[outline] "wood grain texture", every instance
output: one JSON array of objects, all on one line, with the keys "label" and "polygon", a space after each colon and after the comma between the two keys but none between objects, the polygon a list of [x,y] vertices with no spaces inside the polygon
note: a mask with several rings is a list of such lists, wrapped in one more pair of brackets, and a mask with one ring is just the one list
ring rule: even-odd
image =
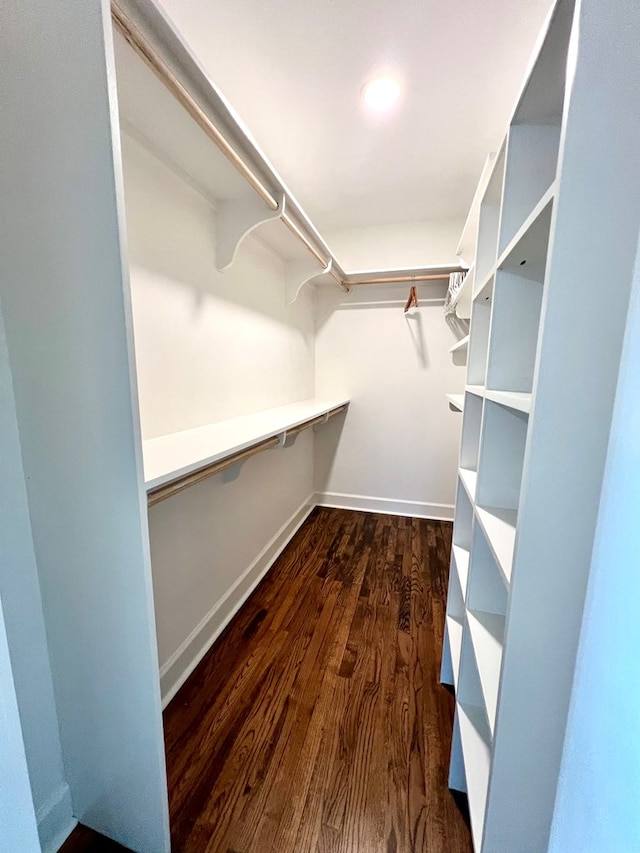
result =
[{"label": "wood grain texture", "polygon": [[454,699],[438,681],[447,588],[451,525],[447,523],[317,507],[266,577],[164,712],[173,851],[177,853],[444,853],[472,853],[465,806],[446,788]]},{"label": "wood grain texture", "polygon": [[466,819],[446,786],[454,699],[438,682],[447,585],[451,524],[323,508],[317,508],[235,619],[165,711],[165,726],[173,849],[187,853],[392,853],[471,853],[471,842]]}]

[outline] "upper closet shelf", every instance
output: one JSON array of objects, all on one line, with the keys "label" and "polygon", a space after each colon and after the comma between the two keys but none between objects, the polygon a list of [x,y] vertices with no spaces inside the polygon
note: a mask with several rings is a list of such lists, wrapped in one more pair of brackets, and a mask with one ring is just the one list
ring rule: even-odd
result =
[{"label": "upper closet shelf", "polygon": [[[325,421],[346,408],[350,401],[341,399],[327,401],[311,399],[151,439],[143,442],[145,484],[148,493],[154,493],[162,487],[191,475],[224,460],[229,460],[251,449],[268,449],[262,444],[273,439],[271,446],[285,446],[287,438],[298,433],[301,428]],[[236,459],[238,465],[244,459]]]},{"label": "upper closet shelf", "polygon": [[[346,273],[299,204],[163,12],[152,0],[112,0],[111,7],[114,29],[115,63],[121,128],[210,201],[216,211],[216,266],[220,271],[230,267],[243,240],[254,231],[285,263],[285,299],[288,304],[294,301],[304,283],[332,282],[347,292],[351,284],[392,282],[428,280],[433,277],[430,267],[351,273]],[[432,270],[443,273],[462,271],[458,265]]]},{"label": "upper closet shelf", "polygon": [[260,227],[259,235],[284,261],[290,277],[294,276],[299,283],[287,285],[287,300],[292,302],[303,283],[318,277],[326,277],[342,286],[343,271],[306,215],[170,22],[152,0],[119,0],[111,4],[114,31],[115,59],[120,122],[124,132],[135,138],[176,173],[212,202],[216,212],[216,265],[221,271],[230,266],[241,243],[247,235]]}]

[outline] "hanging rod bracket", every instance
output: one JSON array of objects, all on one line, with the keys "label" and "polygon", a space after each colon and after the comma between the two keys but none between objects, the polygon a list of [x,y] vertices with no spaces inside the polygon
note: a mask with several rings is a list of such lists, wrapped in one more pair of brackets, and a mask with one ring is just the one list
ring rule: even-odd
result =
[{"label": "hanging rod bracket", "polygon": [[296,300],[303,286],[313,281],[329,276],[331,272],[331,260],[324,268],[314,257],[309,259],[293,260],[287,262],[285,268],[285,303],[289,305],[293,304]]},{"label": "hanging rod bracket", "polygon": [[259,197],[249,197],[239,200],[228,200],[219,203],[216,214],[216,266],[219,271],[224,271],[230,267],[236,255],[239,246],[252,231],[264,223],[281,217],[284,206],[284,196],[280,196],[276,210],[269,209]]}]

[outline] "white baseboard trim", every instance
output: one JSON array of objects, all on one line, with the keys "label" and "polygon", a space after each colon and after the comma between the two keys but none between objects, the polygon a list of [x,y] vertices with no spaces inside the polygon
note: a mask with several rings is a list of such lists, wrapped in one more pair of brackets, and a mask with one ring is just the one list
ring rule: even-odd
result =
[{"label": "white baseboard trim", "polygon": [[70,790],[67,784],[63,783],[49,798],[46,802],[37,809],[37,819],[39,838],[43,853],[56,853],[71,833],[77,824],[77,820],[73,817],[73,811]]},{"label": "white baseboard trim", "polygon": [[266,574],[280,554],[315,507],[314,495],[310,496],[285,523],[253,562],[234,583],[160,669],[160,677],[163,710],[187,679],[218,637]]},{"label": "white baseboard trim", "polygon": [[370,496],[326,492],[315,494],[316,505],[328,507],[395,515],[423,518],[433,520],[453,521],[454,515],[454,505],[431,503],[374,497]]}]

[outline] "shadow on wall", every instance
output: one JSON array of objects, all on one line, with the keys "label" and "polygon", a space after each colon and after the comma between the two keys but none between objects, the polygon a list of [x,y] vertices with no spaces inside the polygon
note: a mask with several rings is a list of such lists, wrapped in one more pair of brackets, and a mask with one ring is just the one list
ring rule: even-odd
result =
[{"label": "shadow on wall", "polygon": [[429,365],[422,319],[420,314],[417,310],[414,312],[412,311],[405,314],[405,319],[419,363],[422,368],[427,368]]},{"label": "shadow on wall", "polygon": [[299,307],[285,305],[284,270],[283,261],[259,239],[259,229],[242,244],[231,267],[223,273],[216,268],[216,212],[212,204],[150,151],[127,131],[122,140],[126,216],[128,239],[128,253],[134,279],[142,274],[167,282],[187,293],[196,319],[209,296],[237,305],[247,311],[287,325],[300,311]]},{"label": "shadow on wall", "polygon": [[[326,492],[335,461],[337,448],[341,437],[349,410],[330,419],[325,425],[318,428],[315,437],[314,486],[316,494]],[[353,400],[349,408],[353,408]]]}]

